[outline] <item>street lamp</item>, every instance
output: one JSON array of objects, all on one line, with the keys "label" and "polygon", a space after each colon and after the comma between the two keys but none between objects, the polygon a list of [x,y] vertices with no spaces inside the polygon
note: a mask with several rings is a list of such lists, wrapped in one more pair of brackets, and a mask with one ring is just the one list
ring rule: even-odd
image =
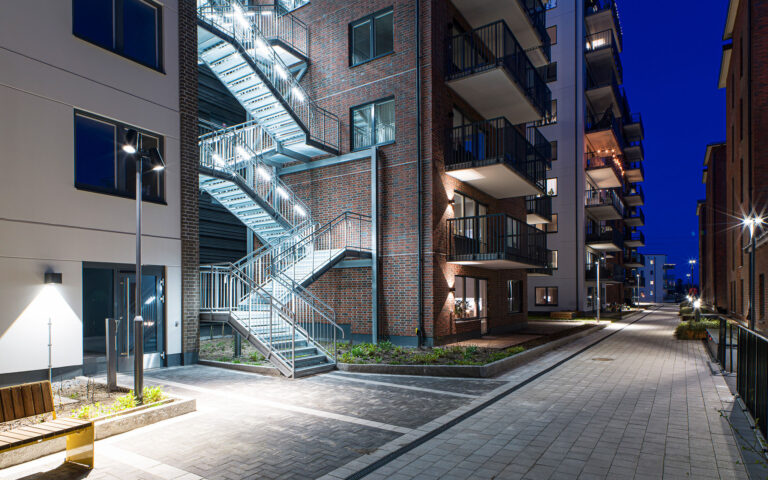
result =
[{"label": "street lamp", "polygon": [[751,215],[742,219],[742,224],[744,228],[748,228],[750,233],[750,258],[749,281],[749,328],[754,330],[755,326],[755,304],[754,300],[755,294],[755,260],[756,240],[755,229],[764,223],[764,218],[760,216]]},{"label": "street lamp", "polygon": [[693,277],[694,269],[694,264],[695,266],[697,262],[698,261],[694,259],[690,259],[688,263],[689,263],[691,272],[690,271],[691,285],[691,289],[693,286],[693,281],[694,275]]},{"label": "street lamp", "polygon": [[640,274],[638,271],[636,274],[637,283],[636,281],[636,292],[637,290],[636,299],[636,306],[639,307],[640,295]]},{"label": "street lamp", "polygon": [[[143,173],[157,172],[165,169],[165,163],[157,148],[143,149],[141,143],[141,134],[133,129],[128,129],[125,135],[124,143],[122,147],[123,151],[130,156],[134,157],[136,166],[136,261],[134,335],[134,393],[139,404],[143,403],[143,319],[141,315],[142,300],[141,235],[142,196],[143,186]],[[150,169],[145,172],[143,167],[146,161]]]}]

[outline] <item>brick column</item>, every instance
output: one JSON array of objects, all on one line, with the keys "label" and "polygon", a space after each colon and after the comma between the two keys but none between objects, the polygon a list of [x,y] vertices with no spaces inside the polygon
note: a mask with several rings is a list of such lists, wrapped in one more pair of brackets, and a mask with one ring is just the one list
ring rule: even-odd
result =
[{"label": "brick column", "polygon": [[182,245],[181,260],[182,290],[182,350],[183,364],[197,363],[199,344],[199,313],[200,297],[199,270],[199,244],[198,167],[197,128],[197,38],[195,2],[184,0],[179,3],[179,100],[181,157],[180,174],[181,196],[181,241]]}]

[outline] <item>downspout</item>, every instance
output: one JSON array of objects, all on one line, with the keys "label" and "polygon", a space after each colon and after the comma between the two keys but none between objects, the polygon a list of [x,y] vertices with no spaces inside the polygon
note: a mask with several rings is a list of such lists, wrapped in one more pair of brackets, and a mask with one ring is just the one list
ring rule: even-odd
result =
[{"label": "downspout", "polygon": [[[580,96],[583,96],[583,81],[579,83],[580,73],[583,80],[583,62],[578,60],[583,58],[583,46],[580,40],[584,38],[579,28],[579,21],[584,22],[584,5],[577,2],[576,6],[577,11],[574,15],[574,32],[577,40],[574,44],[574,77],[576,84],[574,91],[574,110],[578,109],[577,115],[579,115],[574,123],[574,141],[576,158],[581,160],[579,168],[584,169],[584,148],[579,149],[579,139],[581,136],[583,146],[584,130],[584,109],[580,107]],[[580,230],[584,234],[585,228],[584,222],[579,222],[579,208],[584,208],[583,200],[579,201],[585,195],[577,193],[577,197],[574,206],[576,248],[580,249],[586,264],[586,238],[582,246],[578,241]],[[574,257],[577,276],[575,284],[575,294],[577,311],[582,306],[579,288],[580,279],[585,278],[585,268],[579,268],[579,256],[577,253]],[[584,185],[584,176],[574,175],[575,187],[573,192],[580,192]],[[579,127],[580,121],[582,126],[581,131]],[[581,185],[578,184],[581,176]]]},{"label": "downspout", "polygon": [[417,275],[418,283],[418,323],[417,340],[420,347],[424,345],[425,336],[424,329],[423,284],[423,261],[422,250],[423,238],[422,227],[423,223],[422,200],[423,187],[422,182],[422,137],[421,92],[421,69],[420,52],[421,44],[420,21],[420,0],[415,0],[415,24],[416,58],[416,108],[417,130],[416,148],[417,150],[417,238],[418,260],[418,271]]},{"label": "downspout", "polygon": [[749,176],[748,191],[749,205],[748,214],[751,215],[754,209],[753,192],[753,149],[753,131],[752,104],[753,100],[752,89],[752,14],[752,0],[747,0],[747,40],[748,44],[747,59],[747,70],[748,76],[747,80],[748,102],[748,168]]}]

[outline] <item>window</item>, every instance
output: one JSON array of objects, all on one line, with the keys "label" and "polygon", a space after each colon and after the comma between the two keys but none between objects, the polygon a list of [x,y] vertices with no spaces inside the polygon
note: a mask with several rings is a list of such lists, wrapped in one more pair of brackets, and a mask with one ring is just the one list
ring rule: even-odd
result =
[{"label": "window", "polygon": [[550,38],[551,42],[551,46],[557,44],[557,27],[558,26],[554,25],[546,29],[547,33]]},{"label": "window", "polygon": [[549,143],[551,144],[552,156],[551,160],[555,162],[558,158],[558,140],[554,140]]},{"label": "window", "polygon": [[557,270],[558,268],[558,250],[552,250],[551,253],[551,265],[550,265],[552,269]]},{"label": "window", "polygon": [[558,185],[557,178],[549,178],[547,179],[546,180],[546,194],[553,197],[558,195]]},{"label": "window", "polygon": [[552,219],[550,223],[546,224],[544,224],[544,229],[546,233],[557,233],[558,231],[558,214],[552,214]]},{"label": "window", "polygon": [[513,314],[522,312],[522,281],[518,280],[508,280],[507,285],[508,313]]},{"label": "window", "polygon": [[653,286],[654,284],[654,280],[650,280],[650,285]]},{"label": "window", "polygon": [[652,257],[650,260],[650,265],[654,265],[655,263],[655,261]]},{"label": "window", "polygon": [[350,65],[354,66],[371,60],[393,52],[394,41],[393,22],[393,11],[390,7],[390,9],[371,15],[350,24]]},{"label": "window", "polygon": [[351,113],[351,122],[353,131],[352,136],[352,149],[355,150],[370,147],[374,145],[381,145],[394,142],[395,138],[395,120],[394,99],[390,99],[382,100],[352,108]]},{"label": "window", "polygon": [[[75,143],[75,187],[80,189],[135,198],[136,164],[133,156],[129,156],[122,151],[121,144],[127,129],[134,128],[141,133],[141,147],[145,149],[155,147],[163,154],[163,137],[156,134],[89,114],[76,112],[74,120]],[[164,171],[146,172],[143,179],[143,200],[164,202],[165,182]]]},{"label": "window", "polygon": [[149,0],[72,0],[73,34],[82,39],[154,69],[162,70],[162,11],[159,5]]},{"label": "window", "polygon": [[474,319],[487,317],[487,280],[472,277],[456,276],[454,297],[455,301],[454,310],[454,314],[457,319]]},{"label": "window", "polygon": [[558,287],[535,287],[535,298],[537,306],[558,306]]},{"label": "window", "polygon": [[549,83],[557,81],[557,62],[555,61],[538,68],[539,74],[543,80],[547,83]]},{"label": "window", "polygon": [[544,4],[545,8],[545,10],[549,10],[554,8],[557,7],[557,0],[545,0]]}]

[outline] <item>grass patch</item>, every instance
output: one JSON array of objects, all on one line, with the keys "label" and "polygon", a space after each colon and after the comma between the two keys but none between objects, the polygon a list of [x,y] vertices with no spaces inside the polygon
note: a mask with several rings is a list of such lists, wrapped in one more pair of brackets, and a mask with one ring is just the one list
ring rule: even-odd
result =
[{"label": "grass patch", "polygon": [[520,353],[526,349],[520,345],[504,349],[493,349],[470,346],[437,347],[424,349],[401,347],[386,341],[378,344],[363,343],[354,345],[346,344],[337,345],[339,361],[343,363],[364,364],[417,365],[484,365]]},{"label": "grass patch", "polygon": [[[71,416],[75,418],[84,419],[92,419],[121,412],[138,406],[137,400],[132,390],[128,394],[115,398],[114,402],[110,405],[99,402],[84,405],[72,412]],[[145,386],[143,390],[144,404],[149,404],[158,402],[164,399],[165,395],[162,391],[161,387],[149,387]]]},{"label": "grass patch", "polygon": [[685,321],[680,323],[675,330],[675,338],[682,340],[697,340],[706,338],[707,335],[706,328],[719,328],[719,320],[703,320],[701,321]]}]

